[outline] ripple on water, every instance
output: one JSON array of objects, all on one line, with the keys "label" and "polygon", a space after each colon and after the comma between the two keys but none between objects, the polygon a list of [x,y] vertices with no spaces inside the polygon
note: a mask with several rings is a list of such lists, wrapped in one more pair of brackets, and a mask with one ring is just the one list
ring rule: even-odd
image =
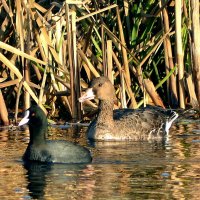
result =
[{"label": "ripple on water", "polygon": [[169,141],[165,143],[133,142],[98,142],[91,144],[85,139],[85,131],[78,132],[50,129],[51,133],[49,137],[52,139],[64,139],[72,141],[88,147],[92,151],[93,161],[90,165],[46,165],[42,165],[37,163],[30,166],[24,166],[21,161],[21,157],[27,145],[28,139],[28,133],[23,131],[10,131],[2,130],[0,134],[0,195],[1,199],[29,199],[33,198],[44,199],[199,199],[200,177],[200,138],[199,131],[200,133],[199,123],[192,121],[188,123],[181,123],[177,124],[171,129]]}]

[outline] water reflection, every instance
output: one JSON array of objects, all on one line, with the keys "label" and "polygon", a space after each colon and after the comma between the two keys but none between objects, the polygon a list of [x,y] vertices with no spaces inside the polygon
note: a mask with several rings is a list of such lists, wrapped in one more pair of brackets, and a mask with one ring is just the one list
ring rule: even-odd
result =
[{"label": "water reflection", "polygon": [[[104,199],[109,198],[111,196],[115,199],[119,199],[125,197],[128,199],[188,199],[196,199],[198,191],[192,188],[196,188],[200,186],[199,171],[200,173],[199,160],[200,156],[199,152],[195,152],[194,145],[189,142],[175,137],[165,146],[149,143],[127,143],[122,145],[118,144],[108,143],[106,146],[102,143],[96,144],[98,155],[95,155],[95,167],[94,178],[97,185],[96,185],[94,194],[95,198],[100,198],[99,194],[104,194]],[[200,142],[199,145],[195,144],[198,149],[200,146]]]},{"label": "water reflection", "polygon": [[[28,162],[24,164],[24,167],[27,171],[26,175],[27,179],[27,188],[29,192],[31,197],[34,199],[43,199],[44,197],[50,195],[44,191],[46,186],[49,182],[55,185],[56,187],[59,183],[60,186],[69,183],[79,184],[75,183],[80,179],[82,173],[87,169],[87,165],[79,164],[49,164],[42,163],[36,162]],[[56,193],[58,192],[57,190]]]},{"label": "water reflection", "polygon": [[39,165],[36,163],[26,166],[21,162],[15,162],[15,160],[20,160],[26,148],[28,140],[27,133],[23,132],[17,133],[4,131],[0,133],[0,199],[28,199],[32,198],[39,199],[131,199],[199,199],[200,177],[200,133],[199,135],[200,125],[199,121],[190,120],[186,119],[179,122],[173,127],[170,133],[170,137],[168,143],[144,142],[98,142],[89,144],[85,137],[85,132],[74,133],[70,135],[67,130],[50,130],[50,139],[64,139],[78,143],[91,149],[93,157],[93,162],[89,165]]},{"label": "water reflection", "polygon": [[44,197],[45,191],[44,193],[44,189],[46,185],[46,183],[45,176],[48,171],[51,170],[51,166],[49,165],[35,163],[31,163],[29,164],[25,164],[24,166],[26,170],[27,168],[27,179],[28,183],[27,188],[29,192],[31,197],[35,199],[41,199]]}]

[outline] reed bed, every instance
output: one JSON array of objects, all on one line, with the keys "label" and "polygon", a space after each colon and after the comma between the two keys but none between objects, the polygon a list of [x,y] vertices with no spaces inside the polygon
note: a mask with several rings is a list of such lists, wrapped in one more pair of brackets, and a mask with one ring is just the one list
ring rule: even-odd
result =
[{"label": "reed bed", "polygon": [[82,114],[96,108],[96,103],[88,101],[82,106],[77,100],[92,78],[103,75],[108,76],[115,86],[117,99],[116,108],[136,108],[150,104],[166,107],[179,108],[191,107],[199,109],[200,97],[200,56],[199,51],[200,47],[199,37],[200,33],[199,20],[199,0],[170,1],[164,0],[156,1],[148,0],[136,2],[132,1],[93,1],[89,0],[75,1],[22,1],[2,0],[0,4],[0,83],[0,118],[5,125],[9,124],[8,114],[11,110],[15,112],[15,119],[17,120],[18,109],[26,109],[34,102],[40,105],[45,112],[49,111],[49,115],[67,120],[71,118],[76,121],[82,119]]}]

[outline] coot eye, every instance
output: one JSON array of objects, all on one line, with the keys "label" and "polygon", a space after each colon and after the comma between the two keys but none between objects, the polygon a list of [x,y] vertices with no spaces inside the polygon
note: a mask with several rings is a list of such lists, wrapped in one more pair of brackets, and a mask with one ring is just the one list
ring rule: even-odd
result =
[{"label": "coot eye", "polygon": [[33,117],[37,114],[34,112],[32,112],[31,115]]}]

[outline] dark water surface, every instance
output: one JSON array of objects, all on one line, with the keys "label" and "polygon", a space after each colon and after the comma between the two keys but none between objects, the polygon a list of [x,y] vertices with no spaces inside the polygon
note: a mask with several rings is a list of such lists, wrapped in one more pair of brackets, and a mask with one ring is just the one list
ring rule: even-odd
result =
[{"label": "dark water surface", "polygon": [[28,140],[28,135],[27,131],[16,131],[0,130],[0,199],[54,199],[137,199],[200,199],[200,125],[198,120],[186,120],[178,123],[170,132],[171,136],[165,144],[158,143],[138,142],[100,142],[93,144],[89,144],[85,137],[85,132],[73,134],[66,130],[51,129],[49,139],[64,139],[72,141],[88,147],[91,151],[93,156],[93,163],[85,165],[72,165],[56,164],[51,166],[34,164],[30,166],[24,166],[21,161],[21,157],[26,148]]}]

